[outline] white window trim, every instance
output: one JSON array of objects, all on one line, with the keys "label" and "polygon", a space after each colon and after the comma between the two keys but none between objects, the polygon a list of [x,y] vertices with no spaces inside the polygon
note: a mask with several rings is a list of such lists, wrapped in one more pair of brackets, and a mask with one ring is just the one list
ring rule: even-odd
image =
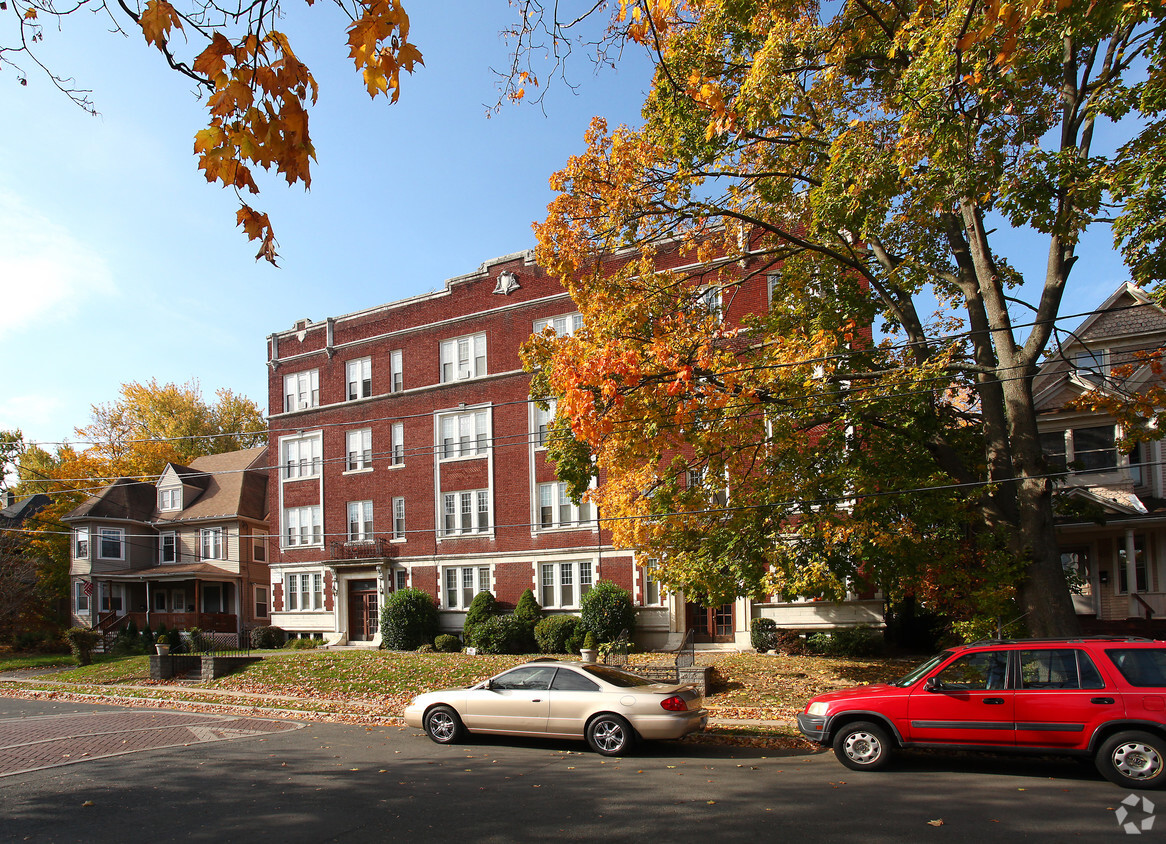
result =
[{"label": "white window trim", "polygon": [[[83,591],[87,581],[81,580],[75,580],[73,592],[73,610],[75,614],[88,613],[91,611],[93,597]],[[84,606],[81,605],[83,600]]]},{"label": "white window trim", "polygon": [[[372,360],[370,356],[347,361],[345,365],[345,401],[356,401],[372,397],[372,379],[371,370]],[[354,395],[354,383],[356,395]]]},{"label": "white window trim", "polygon": [[[180,558],[178,535],[176,531],[164,531],[159,534],[158,557],[159,564],[174,564],[179,562]],[[164,559],[165,540],[169,538],[173,541],[173,559],[168,561]]]},{"label": "white window trim", "polygon": [[[284,597],[284,612],[325,612],[325,585],[322,571],[310,570],[306,571],[287,572],[283,577]],[[290,608],[291,595],[295,596],[296,608]],[[314,588],[318,581],[321,588],[318,592]],[[293,578],[295,582],[296,589],[291,589]]]},{"label": "white window trim", "polygon": [[[102,560],[125,560],[125,530],[120,528],[101,527],[97,529],[97,559]],[[104,553],[104,535],[107,531],[112,532],[116,532],[118,536],[119,552],[118,556],[106,556]]]},{"label": "white window trim", "polygon": [[[596,585],[594,560],[586,559],[543,561],[536,564],[536,596],[543,608],[562,609],[578,609],[584,593],[581,588],[586,585],[588,591]],[[564,570],[569,571],[571,594],[571,600],[567,602],[562,601],[564,585]],[[553,576],[550,584],[546,584],[546,574],[549,566]],[[585,585],[582,581],[584,574],[589,578]]]},{"label": "white window trim", "polygon": [[[493,535],[494,521],[492,499],[489,488],[484,489],[444,491],[438,493],[438,540],[487,536]],[[465,496],[469,496],[469,528],[465,526]],[[485,509],[487,524],[486,528],[480,527],[483,499],[486,505]],[[446,515],[452,515],[454,519],[454,528],[446,529]],[[453,499],[453,512],[449,513],[447,509],[451,498]]]},{"label": "white window trim", "polygon": [[[222,527],[209,527],[199,529],[199,559],[222,561],[226,559],[226,530]],[[208,539],[213,539],[210,543],[208,552]]]},{"label": "white window trim", "polygon": [[403,381],[403,350],[398,349],[390,352],[390,381],[389,392],[392,393],[404,392]]},{"label": "white window trim", "polygon": [[[90,531],[88,526],[84,527],[74,528],[72,550],[74,559],[83,560],[89,560],[92,553],[90,543]],[[83,541],[86,545],[82,554],[80,546]]]},{"label": "white window trim", "polygon": [[[532,402],[532,440],[536,451],[546,450],[550,435],[549,429],[555,418],[557,410],[557,400],[552,399],[547,402],[549,408],[545,411]],[[546,437],[542,433],[542,425],[544,418],[547,429]]]},{"label": "white window trim", "polygon": [[[374,520],[374,509],[372,500],[349,501],[347,506],[346,537],[348,543],[372,543],[375,537]],[[356,519],[357,526],[354,532],[354,515]]]},{"label": "white window trim", "polygon": [[[404,496],[396,496],[391,499],[393,520],[392,525],[392,542],[402,543],[407,540],[407,535],[405,501]],[[398,528],[398,521],[401,523]]]},{"label": "white window trim", "polygon": [[[284,412],[298,411],[320,406],[319,385],[319,369],[313,369],[285,375],[284,380]],[[301,401],[301,396],[306,394],[306,400]]]},{"label": "white window trim", "polygon": [[[439,462],[487,458],[492,447],[492,438],[491,434],[492,420],[490,410],[487,406],[453,412],[437,413],[436,418],[437,454]],[[450,439],[450,455],[446,454],[446,435],[447,420],[451,420],[455,436]],[[461,433],[464,420],[472,431],[466,442],[466,447],[463,452]]]},{"label": "white window trim", "polygon": [[[282,482],[315,479],[321,477],[323,460],[322,431],[279,438],[279,476]],[[292,461],[289,453],[294,445],[296,452],[296,459]],[[298,452],[307,447],[307,460]]]},{"label": "white window trim", "polygon": [[[372,437],[372,428],[362,428],[347,431],[345,435],[345,470],[342,474],[348,475],[373,472]],[[353,444],[353,436],[358,436],[363,440],[359,443],[360,448],[355,451],[358,456],[355,469],[352,457],[354,453]],[[364,439],[367,439],[367,449],[365,445]]]},{"label": "white window trim", "polygon": [[390,445],[389,468],[402,468],[405,464],[405,454],[403,430],[404,426],[403,422],[396,422],[391,424],[390,429]]},{"label": "white window trim", "polygon": [[[439,350],[439,383],[446,384],[478,379],[486,376],[489,372],[486,333],[479,333],[450,338],[440,341]],[[463,349],[468,352],[468,358],[463,359],[461,353]],[[463,368],[463,360],[467,368]],[[447,374],[447,364],[450,368]]]},{"label": "white window trim", "polygon": [[[534,532],[545,532],[575,530],[598,530],[598,523],[595,517],[595,505],[587,501],[577,505],[566,498],[566,482],[558,482],[538,483],[535,486],[534,510],[532,523]],[[552,489],[551,506],[552,519],[550,524],[543,525],[542,513],[544,488]],[[571,520],[566,522],[561,520],[561,506],[570,506]],[[590,514],[587,519],[580,519],[580,506],[586,506]],[[594,478],[589,488],[596,488]]]},{"label": "white window trim", "polygon": [[[440,591],[443,610],[466,611],[474,596],[483,591],[492,591],[494,576],[493,566],[488,564],[482,565],[467,564],[456,566],[442,566],[440,570]],[[467,572],[471,573],[472,581],[467,587],[465,577]],[[450,597],[451,589],[457,599],[451,602]],[[454,582],[451,587],[450,574],[454,574]],[[467,599],[467,590],[471,593]]]},{"label": "white window trim", "polygon": [[182,509],[182,487],[170,487],[158,489],[158,508],[160,512],[178,511]]},{"label": "white window trim", "polygon": [[[534,334],[541,334],[547,327],[551,328],[555,335],[559,337],[572,335],[583,326],[583,318],[580,312],[577,311],[534,320],[532,326]],[[562,332],[555,323],[559,321],[563,321]]]},{"label": "white window trim", "polygon": [[[255,585],[253,592],[253,601],[254,617],[258,619],[261,618],[265,619],[270,618],[271,614],[270,591],[269,587],[265,585]],[[261,614],[259,610],[261,604],[265,608],[265,612]],[[262,603],[260,600],[260,595],[261,591],[263,598]]]},{"label": "white window trim", "polygon": [[[316,547],[323,547],[324,542],[323,533],[322,510],[321,505],[308,505],[300,507],[285,507],[281,515],[280,548],[285,549]],[[299,526],[299,516],[306,512],[309,517],[310,532],[312,541],[289,543],[289,515],[294,512],[297,514],[296,537],[302,536],[301,524]]]}]

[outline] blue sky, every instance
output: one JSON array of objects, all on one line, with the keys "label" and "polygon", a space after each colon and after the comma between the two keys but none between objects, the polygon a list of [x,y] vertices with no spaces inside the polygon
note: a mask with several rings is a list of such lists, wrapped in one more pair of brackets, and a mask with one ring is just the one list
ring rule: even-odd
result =
[{"label": "blue sky", "polygon": [[[488,120],[485,112],[498,96],[491,67],[504,67],[509,53],[499,34],[513,15],[504,0],[414,0],[406,5],[426,66],[404,80],[400,102],[370,101],[346,56],[342,19],[326,4],[291,6],[285,28],[322,87],[311,125],[318,156],[310,193],[269,178],[255,206],[270,213],[278,235],[281,270],[252,260],[256,249],[234,225],[235,195],[207,183],[195,167],[191,140],[206,119],[188,81],[166,69],[159,54],[138,36],[110,35],[107,22],[87,13],[66,21],[64,31],[47,30],[42,54],[52,68],[91,89],[101,117],[89,117],[33,72],[23,88],[11,73],[0,74],[0,105],[8,130],[0,134],[0,284],[5,304],[0,339],[7,365],[0,428],[21,428],[29,440],[58,442],[88,420],[90,405],[113,400],[123,381],[200,382],[207,398],[224,386],[266,403],[265,337],[303,317],[320,319],[431,290],[487,259],[534,246],[530,223],[541,218],[551,197],[546,178],[582,148],[582,136],[593,114],[634,124],[649,81],[647,62],[629,55],[617,70],[597,74],[579,53],[568,71],[577,91],[556,82],[544,106],[508,106]],[[1065,301],[1065,314],[1096,306],[1127,276],[1101,228],[1086,240]],[[1010,249],[1023,270],[1041,274],[1046,246],[1017,237]]]}]

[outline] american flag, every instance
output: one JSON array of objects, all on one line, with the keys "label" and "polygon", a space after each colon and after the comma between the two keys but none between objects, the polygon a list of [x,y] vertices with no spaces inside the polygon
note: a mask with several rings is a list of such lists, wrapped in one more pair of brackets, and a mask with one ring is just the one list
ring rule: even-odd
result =
[{"label": "american flag", "polygon": [[83,585],[83,591],[86,596],[91,596],[93,593],[93,584],[89,581],[85,581]]}]

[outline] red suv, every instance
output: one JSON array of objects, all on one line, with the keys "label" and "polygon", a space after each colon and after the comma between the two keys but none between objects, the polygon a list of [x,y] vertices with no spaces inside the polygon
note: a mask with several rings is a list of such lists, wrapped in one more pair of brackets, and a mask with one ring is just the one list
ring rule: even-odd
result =
[{"label": "red suv", "polygon": [[813,698],[798,716],[799,729],[810,739],[833,748],[838,760],[853,770],[876,770],[884,767],[898,747],[916,747],[1065,754],[1093,758],[1099,771],[1109,780],[1127,788],[1157,788],[1166,784],[1166,642],[1132,638],[1090,637],[1067,639],[989,640],[946,650],[897,681],[829,693]]}]

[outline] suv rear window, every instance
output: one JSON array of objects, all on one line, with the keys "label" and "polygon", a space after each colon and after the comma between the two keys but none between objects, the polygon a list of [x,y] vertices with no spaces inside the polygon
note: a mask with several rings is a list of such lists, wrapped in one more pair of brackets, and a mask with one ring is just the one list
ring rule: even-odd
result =
[{"label": "suv rear window", "polygon": [[1131,685],[1138,687],[1166,687],[1166,648],[1117,648],[1104,650],[1107,656]]},{"label": "suv rear window", "polygon": [[1098,670],[1084,651],[1070,649],[1019,650],[1020,688],[1028,690],[1033,689],[1100,689],[1105,687]]}]

